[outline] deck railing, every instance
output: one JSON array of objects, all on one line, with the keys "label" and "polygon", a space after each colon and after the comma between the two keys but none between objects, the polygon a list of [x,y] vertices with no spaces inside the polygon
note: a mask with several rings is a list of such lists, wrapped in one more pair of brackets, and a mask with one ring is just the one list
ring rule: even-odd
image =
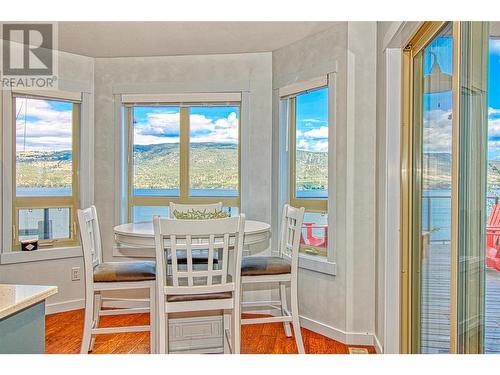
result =
[{"label": "deck railing", "polygon": [[[430,242],[447,242],[451,240],[451,196],[445,195],[431,195],[422,197],[422,226],[423,230],[430,232]],[[487,196],[487,210],[488,216],[492,206],[500,202],[500,196]]]}]

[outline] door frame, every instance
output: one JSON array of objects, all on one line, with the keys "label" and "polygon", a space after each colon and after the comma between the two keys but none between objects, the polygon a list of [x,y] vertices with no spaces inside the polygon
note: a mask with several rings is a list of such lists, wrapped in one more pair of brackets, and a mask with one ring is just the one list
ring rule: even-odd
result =
[{"label": "door frame", "polygon": [[[424,22],[407,45],[403,50],[402,87],[401,151],[401,268],[400,272],[401,292],[401,322],[400,353],[414,353],[415,333],[416,323],[413,318],[414,309],[419,307],[412,300],[417,286],[412,276],[415,274],[420,252],[414,249],[419,249],[420,241],[414,227],[415,216],[418,212],[413,204],[415,174],[421,171],[414,168],[415,156],[414,148],[415,142],[415,126],[413,116],[414,90],[413,79],[413,59],[439,32],[447,22]],[[460,85],[459,77],[460,57],[460,22],[452,22],[453,46],[452,111],[452,161],[451,238],[451,274],[450,285],[451,289],[450,312],[450,353],[457,353],[458,335],[457,325],[458,275],[458,196],[459,115],[460,111],[459,105]]]}]

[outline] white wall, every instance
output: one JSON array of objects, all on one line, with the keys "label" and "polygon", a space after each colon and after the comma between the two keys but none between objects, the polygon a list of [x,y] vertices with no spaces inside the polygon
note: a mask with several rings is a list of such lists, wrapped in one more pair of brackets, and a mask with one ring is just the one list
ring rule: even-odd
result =
[{"label": "white wall", "polygon": [[[61,303],[69,303],[69,306],[82,306],[84,293],[83,280],[77,281],[71,281],[71,267],[83,267],[82,258],[78,257],[30,262],[7,264],[0,265],[0,283],[15,283],[55,285],[59,287],[59,292],[48,299],[49,312]],[[70,91],[84,88],[90,95],[89,109],[93,112],[93,105],[94,59],[82,56],[60,52],[58,56],[59,72],[58,70],[59,89]],[[88,116],[81,126],[93,127],[93,116]],[[6,190],[7,186],[2,183],[1,188]],[[1,161],[3,174],[4,163],[3,158]],[[92,199],[90,191],[86,191],[89,195],[88,199]],[[0,89],[0,100],[3,93]],[[0,149],[0,160],[3,154]],[[4,240],[0,238],[0,245]]]},{"label": "white wall", "polygon": [[300,314],[310,326],[322,327],[323,332],[353,343],[371,343],[375,327],[375,197],[376,147],[375,143],[376,37],[376,24],[372,22],[343,22],[330,29],[273,52],[273,89],[323,75],[332,71],[332,66],[337,66],[336,109],[334,123],[337,139],[332,140],[336,148],[336,169],[328,171],[335,174],[335,196],[330,197],[336,204],[334,249],[337,272],[334,276],[301,269],[299,276],[299,290]]}]

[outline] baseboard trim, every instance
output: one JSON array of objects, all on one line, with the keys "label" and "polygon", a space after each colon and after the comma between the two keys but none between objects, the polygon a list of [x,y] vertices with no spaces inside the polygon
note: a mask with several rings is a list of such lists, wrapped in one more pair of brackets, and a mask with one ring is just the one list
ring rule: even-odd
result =
[{"label": "baseboard trim", "polygon": [[301,326],[305,328],[313,331],[327,337],[343,343],[347,345],[366,345],[375,346],[374,338],[374,334],[367,333],[347,332],[328,325],[323,323],[304,316],[300,316],[300,320]]},{"label": "baseboard trim", "polygon": [[72,300],[59,302],[48,304],[46,306],[46,315],[63,312],[74,310],[83,309],[85,305],[85,303],[84,299],[75,299],[77,300]]},{"label": "baseboard trim", "polygon": [[384,354],[382,346],[376,335],[373,335],[374,345],[375,349],[377,354]]}]

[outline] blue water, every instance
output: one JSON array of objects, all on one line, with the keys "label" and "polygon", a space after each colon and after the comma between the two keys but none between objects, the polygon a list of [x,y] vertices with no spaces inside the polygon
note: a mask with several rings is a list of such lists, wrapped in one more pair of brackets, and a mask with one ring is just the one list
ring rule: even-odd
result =
[{"label": "blue water", "polygon": [[[431,231],[430,241],[450,241],[451,237],[451,191],[447,190],[432,190],[430,191],[424,191],[422,199],[422,229],[426,231]],[[499,197],[491,196],[487,198],[487,214],[489,217],[489,211],[497,198]]]},{"label": "blue water", "polygon": [[40,188],[40,187],[35,188],[27,187],[16,187],[16,195],[19,196],[72,196],[72,187],[63,188],[59,187],[54,188],[48,187],[44,187]]},{"label": "blue water", "polygon": [[[204,197],[238,197],[238,191],[231,189],[190,189],[189,193],[191,196]],[[156,196],[179,197],[180,193],[179,189],[134,189],[134,196]]]},{"label": "blue water", "polygon": [[328,198],[328,191],[323,189],[313,189],[309,190],[300,190],[296,191],[296,194],[297,198]]}]

